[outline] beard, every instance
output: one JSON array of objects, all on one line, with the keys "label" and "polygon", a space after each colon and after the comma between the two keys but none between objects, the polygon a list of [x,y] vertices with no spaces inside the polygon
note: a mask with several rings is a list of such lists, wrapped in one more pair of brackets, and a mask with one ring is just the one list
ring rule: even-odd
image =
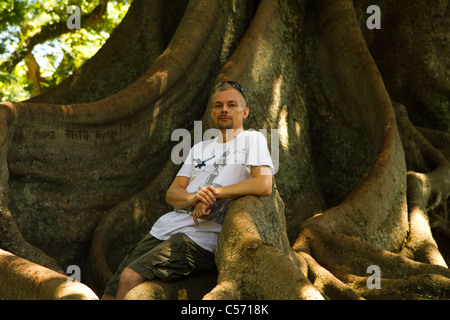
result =
[{"label": "beard", "polygon": [[233,129],[234,127],[234,123],[232,118],[229,118],[229,121],[225,121],[225,122],[218,120],[217,123],[217,129],[222,130]]}]

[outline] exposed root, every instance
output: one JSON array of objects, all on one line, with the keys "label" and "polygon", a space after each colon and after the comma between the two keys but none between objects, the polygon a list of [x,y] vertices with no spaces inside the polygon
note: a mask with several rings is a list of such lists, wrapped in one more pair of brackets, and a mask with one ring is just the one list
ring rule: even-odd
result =
[{"label": "exposed root", "polygon": [[[310,226],[306,229],[302,230],[301,234],[305,236],[310,248],[310,255],[321,265],[329,269],[338,267],[349,273],[363,276],[367,274],[367,268],[372,265],[377,265],[382,271],[384,276],[388,278],[400,278],[428,273],[440,274],[444,276],[450,277],[450,270],[443,266],[419,262],[405,257],[403,255],[377,248],[370,244],[353,237],[348,236],[328,230],[318,225]],[[293,245],[296,252],[307,252],[301,246],[300,241]],[[332,252],[329,248],[333,248]]]},{"label": "exposed root", "polygon": [[204,299],[227,299],[231,298],[250,299],[324,299],[320,293],[301,272],[296,258],[289,246],[285,230],[283,210],[277,205],[277,193],[269,197],[259,198],[249,196],[236,201],[229,209],[223,227],[216,252],[216,261],[219,272],[218,285]]},{"label": "exposed root", "polygon": [[202,298],[205,300],[240,300],[242,299],[241,295],[241,291],[238,286],[237,282],[230,280],[226,280],[220,282],[207,294]]},{"label": "exposed root", "polygon": [[14,125],[14,119],[10,103],[5,103],[5,106],[0,106],[0,244],[1,248],[9,251],[23,258],[42,265],[55,271],[63,273],[63,271],[53,258],[50,257],[41,250],[24,239],[8,207],[9,200],[8,195],[9,172],[8,167],[8,152],[10,147]]},{"label": "exposed root", "polygon": [[[422,168],[423,174],[417,173],[417,177],[424,182],[422,188],[423,198],[428,210],[433,210],[440,206],[446,205],[450,194],[450,163],[442,152],[431,144],[410,121],[404,106],[398,103],[393,104],[397,119],[407,162],[408,168]],[[420,164],[416,157],[414,158],[408,157],[410,150],[416,150],[421,156],[424,163]],[[447,215],[446,210],[441,212],[443,216]],[[426,164],[427,168],[423,168]]]},{"label": "exposed root", "polygon": [[415,127],[422,135],[426,140],[430,142],[433,146],[441,151],[448,160],[450,157],[450,133],[448,132],[441,131],[428,128],[426,128],[415,126]]},{"label": "exposed root", "polygon": [[[441,285],[440,289],[435,287],[433,292],[441,295],[432,297],[444,298],[448,297],[448,290],[447,286],[450,278],[450,270],[445,267],[431,264],[418,262],[398,254],[376,248],[367,243],[361,241],[354,237],[349,237],[315,226],[302,231],[310,245],[310,254],[303,251],[297,251],[308,263],[308,279],[325,295],[331,298],[352,299],[358,299],[362,297],[366,299],[381,298],[385,296],[384,288],[386,291],[386,299],[393,298],[398,300],[400,296],[394,296],[392,292],[396,286],[405,281],[404,288],[408,287],[408,298],[417,297],[424,293],[420,290],[425,286],[432,287],[428,284],[420,285],[421,278],[428,282],[428,276],[437,277],[438,281],[433,282],[435,286]],[[368,275],[371,274],[369,266],[376,266],[381,272],[382,289],[375,292],[367,286]],[[293,247],[300,250],[300,241]]]},{"label": "exposed root", "polygon": [[99,299],[92,290],[82,283],[72,281],[69,277],[22,258],[0,249],[0,300],[7,300],[11,299],[18,300],[86,300],[94,300]]},{"label": "exposed root", "polygon": [[[0,232],[2,235],[0,241],[1,246],[2,244],[2,249],[12,252],[19,257],[23,258],[59,273],[64,274],[64,270],[58,264],[55,260],[37,247],[31,244],[23,238],[15,223],[11,220],[6,223],[0,221]],[[1,221],[4,218],[2,213]],[[8,215],[10,215],[8,211]]]},{"label": "exposed root", "polygon": [[408,204],[410,231],[407,241],[402,249],[402,253],[417,261],[439,265],[446,266],[446,264],[438,249],[437,245],[432,235],[426,208],[425,207],[426,202],[425,198],[430,189],[426,182],[426,178],[424,174],[408,173]]},{"label": "exposed root", "polygon": [[[410,235],[402,253],[411,256],[416,260],[447,266],[439,251],[431,233],[430,226],[450,238],[447,203],[450,195],[450,163],[442,152],[426,139],[422,134],[410,121],[404,106],[398,103],[394,104],[408,167],[423,171],[424,173],[412,171],[408,172],[408,202],[410,226]],[[421,130],[430,133],[435,133],[429,130]],[[411,150],[414,150],[414,156],[411,156]]]},{"label": "exposed root", "polygon": [[311,282],[319,291],[322,295],[331,299],[335,300],[339,299],[358,300],[364,299],[363,297],[350,287],[344,283],[335,276],[328,270],[324,268],[315,261],[310,255],[303,252],[300,252],[296,254],[299,255],[307,261],[309,269],[308,272],[308,278]]},{"label": "exposed root", "polygon": [[175,287],[163,281],[156,280],[154,281],[147,281],[135,287],[127,293],[124,299],[127,300],[177,300],[177,293]]},{"label": "exposed root", "polygon": [[426,274],[414,276],[403,279],[390,279],[380,278],[378,285],[373,285],[373,279],[367,277],[363,277],[348,274],[340,276],[343,282],[344,282],[351,288],[363,296],[368,299],[399,300],[403,300],[407,299],[411,300],[418,299],[450,299],[450,278],[441,275],[431,274]]},{"label": "exposed root", "polygon": [[[126,300],[198,300],[202,299],[206,293],[215,287],[217,278],[217,273],[215,269],[213,270],[192,275],[184,279],[168,282],[157,279],[151,281],[147,281],[135,287],[128,292],[124,298]],[[235,299],[237,298],[228,296],[226,299]],[[216,295],[214,299],[218,299]]]}]

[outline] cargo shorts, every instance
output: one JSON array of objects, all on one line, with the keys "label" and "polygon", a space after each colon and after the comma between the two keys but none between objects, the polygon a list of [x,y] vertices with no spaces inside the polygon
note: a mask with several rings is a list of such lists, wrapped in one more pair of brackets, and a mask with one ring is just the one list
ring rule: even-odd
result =
[{"label": "cargo shorts", "polygon": [[131,269],[149,280],[157,278],[167,281],[175,280],[203,270],[209,270],[215,266],[215,255],[198,245],[186,235],[181,233],[178,233],[171,236],[168,240],[162,241],[148,234],[138,243],[134,247],[130,249],[125,257],[122,261],[113,277],[109,281],[103,293],[116,296],[119,284],[120,275],[126,267]]}]

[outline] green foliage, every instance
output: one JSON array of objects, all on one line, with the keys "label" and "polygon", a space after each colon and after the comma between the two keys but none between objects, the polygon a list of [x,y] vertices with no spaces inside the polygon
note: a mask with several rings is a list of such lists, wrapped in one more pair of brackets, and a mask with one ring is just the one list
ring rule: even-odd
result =
[{"label": "green foliage", "polygon": [[[0,0],[0,64],[8,60],[13,52],[27,41],[30,36],[37,34],[46,26],[65,22],[72,15],[73,11],[66,12],[69,6],[76,5],[80,7],[82,15],[89,13],[100,4],[106,3],[106,9],[101,18],[89,27],[76,30],[64,30],[60,36],[54,39],[48,39],[44,43],[34,46],[32,52],[38,63],[41,77],[39,86],[44,90],[56,85],[70,75],[97,52],[108,38],[113,30],[120,22],[129,8],[131,0],[108,1],[102,0],[87,1],[83,0]],[[12,72],[8,73],[0,70],[0,101],[23,101],[33,96],[34,83],[28,79],[26,63],[22,61],[17,64]]]}]

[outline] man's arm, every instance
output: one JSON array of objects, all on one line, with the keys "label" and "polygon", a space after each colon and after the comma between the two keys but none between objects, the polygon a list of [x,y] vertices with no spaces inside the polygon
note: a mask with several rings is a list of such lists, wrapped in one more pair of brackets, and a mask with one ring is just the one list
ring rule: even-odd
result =
[{"label": "man's arm", "polygon": [[[272,170],[267,166],[251,166],[251,173],[252,177],[232,185],[217,188],[210,186],[203,188],[211,191],[214,195],[216,199],[235,198],[248,195],[267,196],[271,194],[272,190]],[[202,202],[199,202],[195,207],[193,214],[193,219],[196,225],[198,225],[198,219],[203,219],[209,215],[210,211],[210,207]]]},{"label": "man's arm", "polygon": [[189,178],[182,176],[176,176],[171,185],[166,193],[166,202],[174,208],[179,209],[185,208],[191,206],[189,202],[190,198],[194,195],[189,194],[186,190],[186,188],[189,182]]},{"label": "man's arm", "polygon": [[213,192],[216,191],[215,195],[216,199],[223,199],[225,198],[230,199],[248,195],[267,196],[271,194],[272,190],[272,174],[271,169],[267,166],[251,166],[251,178],[242,181],[235,184],[216,188],[211,187]]},{"label": "man's arm", "polygon": [[[166,194],[166,202],[176,209],[181,209],[196,206],[193,217],[197,225],[197,218],[202,218],[208,215],[210,211],[208,206],[212,206],[217,199],[230,199],[248,195],[267,196],[271,194],[272,190],[272,172],[268,166],[251,166],[251,178],[242,181],[232,185],[217,188],[210,186],[201,189],[195,194],[191,194],[186,191],[189,181],[189,177],[177,176],[172,183]],[[197,207],[198,202],[202,202],[205,206]]]},{"label": "man's arm", "polygon": [[214,191],[207,188],[203,188],[195,194],[188,193],[186,190],[190,179],[187,177],[181,176],[177,176],[172,183],[168,190],[166,194],[166,202],[170,205],[176,209],[181,209],[194,206],[200,201],[208,205],[213,205],[216,200],[214,193]]}]

